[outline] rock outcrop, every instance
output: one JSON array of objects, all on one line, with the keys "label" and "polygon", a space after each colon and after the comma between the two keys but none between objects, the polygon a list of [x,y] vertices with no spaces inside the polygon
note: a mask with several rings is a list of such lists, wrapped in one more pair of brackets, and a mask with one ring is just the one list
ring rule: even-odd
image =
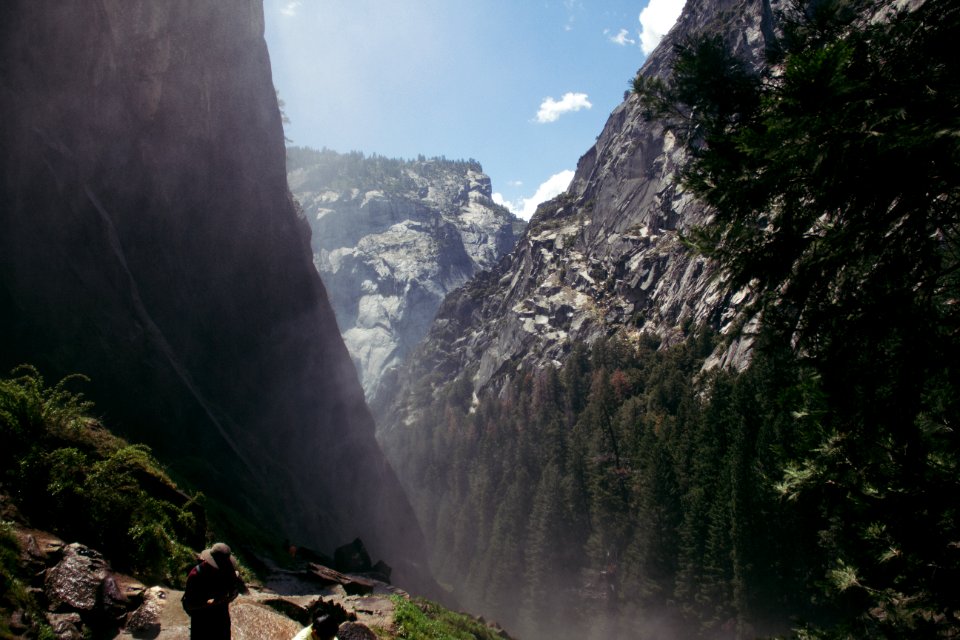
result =
[{"label": "rock outcrop", "polygon": [[294,195],[301,204],[312,229],[314,261],[327,288],[343,337],[356,365],[368,399],[376,397],[382,378],[401,364],[426,333],[443,298],[478,272],[492,267],[513,248],[521,221],[491,199],[491,182],[475,161],[450,161],[440,158],[405,161],[292,147],[288,152],[289,184]]},{"label": "rock outcrop", "polygon": [[236,518],[321,547],[362,535],[372,550],[397,568],[396,579],[424,564],[423,540],[404,493],[374,440],[374,425],[311,255],[307,223],[299,215],[287,187],[282,126],[264,38],[261,0],[191,1],[104,0],[96,3],[15,0],[0,7],[0,311],[0,369],[30,361],[50,379],[80,371],[93,379],[86,391],[111,425],[127,425],[125,436],[149,444],[175,475],[230,506]]},{"label": "rock outcrop", "polygon": [[[574,343],[589,343],[614,333],[629,338],[648,332],[658,335],[664,348],[683,339],[685,328],[707,323],[722,332],[729,328],[746,293],[724,297],[714,269],[704,257],[691,253],[680,240],[682,232],[706,221],[708,213],[678,184],[678,173],[687,153],[659,123],[644,120],[639,98],[630,94],[612,113],[596,144],[582,156],[568,192],[539,207],[513,252],[496,266],[447,297],[431,329],[393,392],[394,402],[379,405],[380,424],[389,430],[417,411],[413,386],[426,380],[438,386],[457,376],[467,375],[475,391],[488,387],[497,388],[517,370],[561,363]],[[772,4],[764,0],[689,0],[677,24],[638,72],[647,77],[667,73],[675,42],[697,33],[718,32],[732,34],[734,50],[760,64],[765,46],[774,38]],[[742,368],[749,360],[749,345],[736,344],[715,357],[712,363]]]}]

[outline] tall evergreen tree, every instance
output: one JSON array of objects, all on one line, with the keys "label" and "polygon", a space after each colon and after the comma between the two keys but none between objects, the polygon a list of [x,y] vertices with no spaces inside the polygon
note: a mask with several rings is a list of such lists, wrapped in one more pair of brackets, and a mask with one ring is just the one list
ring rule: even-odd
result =
[{"label": "tall evergreen tree", "polygon": [[703,40],[680,46],[671,83],[638,80],[634,85],[654,114],[670,117],[689,144],[693,159],[684,175],[684,183],[715,210],[713,222],[689,237],[690,243],[718,260],[735,287],[750,287],[756,311],[776,344],[791,345],[816,390],[797,411],[813,444],[789,463],[780,487],[786,498],[820,511],[820,537],[829,553],[825,584],[840,612],[850,612],[837,627],[841,633],[875,637],[946,636],[960,627],[955,583],[960,574],[957,461],[960,445],[958,401],[960,341],[957,232],[960,219],[960,60],[953,49],[960,32],[960,7],[951,2],[926,2],[910,10],[883,12],[878,4],[829,1],[796,6],[788,17],[784,45],[767,77],[755,76],[716,40]]}]

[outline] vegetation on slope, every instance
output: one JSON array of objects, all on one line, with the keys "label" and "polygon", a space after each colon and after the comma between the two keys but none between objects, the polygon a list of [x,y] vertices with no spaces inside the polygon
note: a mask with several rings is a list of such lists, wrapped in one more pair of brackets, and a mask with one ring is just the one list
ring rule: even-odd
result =
[{"label": "vegetation on slope", "polygon": [[774,486],[785,464],[804,445],[801,427],[790,411],[804,404],[805,384],[800,371],[771,352],[744,375],[699,372],[716,341],[704,333],[675,348],[659,351],[656,339],[647,338],[636,344],[616,339],[574,349],[562,368],[522,374],[498,394],[485,393],[472,413],[464,382],[448,387],[411,427],[391,434],[390,448],[405,456],[400,461],[431,540],[438,579],[455,586],[466,604],[497,618],[524,638],[590,638],[588,631],[608,637],[643,637],[643,633],[705,634],[787,630],[789,615],[813,615],[806,585],[819,563],[814,529],[805,526],[805,515],[780,500]]},{"label": "vegetation on slope", "polygon": [[817,511],[820,538],[828,554],[828,597],[847,612],[838,632],[879,637],[957,633],[960,599],[954,586],[960,575],[960,512],[958,470],[960,447],[958,389],[960,269],[960,120],[960,63],[953,48],[960,31],[960,8],[950,3],[927,2],[912,10],[888,11],[882,20],[867,20],[883,6],[877,3],[837,1],[794,6],[773,75],[754,76],[716,40],[700,40],[681,46],[670,83],[636,82],[639,94],[685,138],[693,156],[683,182],[714,209],[715,219],[691,238],[695,245],[718,260],[734,286],[750,285],[771,341],[791,345],[793,355],[816,381],[818,403],[804,412],[810,445],[787,463],[779,489],[788,500]]},{"label": "vegetation on slope", "polygon": [[108,553],[114,567],[152,583],[181,584],[195,556],[191,549],[203,547],[206,524],[197,500],[181,494],[143,445],[131,445],[111,434],[89,415],[92,405],[66,386],[77,377],[64,379],[54,386],[47,386],[38,372],[30,367],[18,367],[10,378],[0,380],[0,440],[5,444],[0,455],[3,488],[28,524]]},{"label": "vegetation on slope", "polygon": [[[5,509],[5,517],[17,518],[18,522],[0,522],[0,638],[20,638],[24,632],[11,630],[12,618],[31,624],[30,637],[55,638],[35,593],[37,575],[27,575],[14,529],[22,526],[50,531],[70,542],[79,542],[106,554],[114,570],[131,573],[148,584],[164,584],[182,589],[189,568],[197,562],[194,550],[205,546],[207,534],[202,495],[184,496],[143,445],[131,445],[108,432],[91,414],[93,404],[67,387],[84,379],[73,375],[50,387],[33,367],[22,366],[0,381],[0,484],[3,501],[9,500],[16,509]],[[382,637],[430,640],[434,638],[500,638],[490,627],[468,616],[454,613],[427,601],[395,597],[397,634],[380,629]],[[209,506],[219,526],[231,532],[231,539],[240,539],[267,550],[264,533],[255,526],[241,524],[234,513],[213,502]],[[246,581],[252,577],[246,567],[240,566]],[[280,558],[292,562],[285,552]]]},{"label": "vegetation on slope", "polygon": [[465,173],[469,170],[482,174],[482,167],[478,160],[450,160],[443,156],[428,158],[422,155],[414,160],[391,158],[375,154],[369,156],[357,151],[342,154],[328,149],[318,150],[300,146],[289,146],[287,150],[287,171],[292,172],[298,169],[309,169],[313,183],[321,184],[330,189],[366,188],[401,191],[416,190],[417,185],[407,173],[408,169],[427,178],[446,172]]}]

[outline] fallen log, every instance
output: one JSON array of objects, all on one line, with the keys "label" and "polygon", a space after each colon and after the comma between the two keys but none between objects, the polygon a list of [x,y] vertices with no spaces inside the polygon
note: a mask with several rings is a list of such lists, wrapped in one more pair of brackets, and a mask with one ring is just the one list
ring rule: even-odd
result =
[{"label": "fallen log", "polygon": [[344,574],[325,566],[313,563],[308,563],[308,575],[324,584],[338,584],[342,586],[348,595],[367,595],[373,593],[375,586],[375,582],[359,576]]}]

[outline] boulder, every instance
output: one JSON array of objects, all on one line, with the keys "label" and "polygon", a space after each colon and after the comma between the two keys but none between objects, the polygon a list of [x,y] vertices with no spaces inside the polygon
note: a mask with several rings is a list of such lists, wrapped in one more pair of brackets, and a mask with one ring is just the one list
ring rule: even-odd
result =
[{"label": "boulder", "polygon": [[338,640],[377,640],[376,634],[368,627],[362,623],[354,622],[346,622],[341,624],[338,630],[337,635]]},{"label": "boulder", "polygon": [[62,558],[62,554],[65,543],[61,540],[44,532],[23,528],[15,527],[14,532],[20,551],[20,561],[25,570],[34,575],[40,575],[48,568],[56,564]]},{"label": "boulder", "polygon": [[83,626],[81,618],[79,614],[75,612],[69,613],[47,613],[47,620],[50,625],[57,640],[84,640],[84,635],[82,631]]},{"label": "boulder", "polygon": [[161,616],[166,600],[166,592],[161,587],[155,586],[146,590],[143,595],[143,602],[127,619],[126,629],[135,636],[146,636],[150,637],[158,634],[161,628]]},{"label": "boulder", "polygon": [[375,582],[360,576],[352,575],[347,575],[324,566],[310,563],[308,575],[313,578],[324,584],[342,586],[348,595],[365,595],[373,593],[375,586]]},{"label": "boulder", "polygon": [[386,583],[390,583],[392,572],[392,568],[382,560],[380,560],[375,564],[370,572],[368,572],[368,576]]},{"label": "boulder", "polygon": [[325,566],[335,566],[335,561],[328,556],[324,554],[307,547],[301,546],[295,546],[292,555],[295,558],[309,563],[311,562],[324,565]]},{"label": "boulder", "polygon": [[370,557],[366,549],[364,544],[360,538],[355,538],[352,543],[342,546],[336,549],[334,555],[334,568],[338,571],[345,573],[363,573],[371,571],[373,568]]},{"label": "boulder", "polygon": [[74,611],[92,612],[101,601],[104,582],[110,573],[108,565],[100,553],[77,543],[72,543],[64,548],[62,560],[55,566],[47,571],[45,579],[44,590],[48,603],[48,608],[51,612]]},{"label": "boulder", "polygon": [[231,618],[232,640],[252,640],[285,639],[292,638],[301,630],[302,625],[270,608],[254,602],[240,600],[230,606]]},{"label": "boulder", "polygon": [[270,598],[262,602],[269,607],[304,626],[308,625],[311,621],[308,609],[286,599],[280,598]]},{"label": "boulder", "polygon": [[121,626],[125,620],[127,613],[134,608],[124,592],[117,579],[117,576],[108,569],[107,573],[101,585],[101,598],[99,607],[100,611],[107,620],[115,622]]}]

